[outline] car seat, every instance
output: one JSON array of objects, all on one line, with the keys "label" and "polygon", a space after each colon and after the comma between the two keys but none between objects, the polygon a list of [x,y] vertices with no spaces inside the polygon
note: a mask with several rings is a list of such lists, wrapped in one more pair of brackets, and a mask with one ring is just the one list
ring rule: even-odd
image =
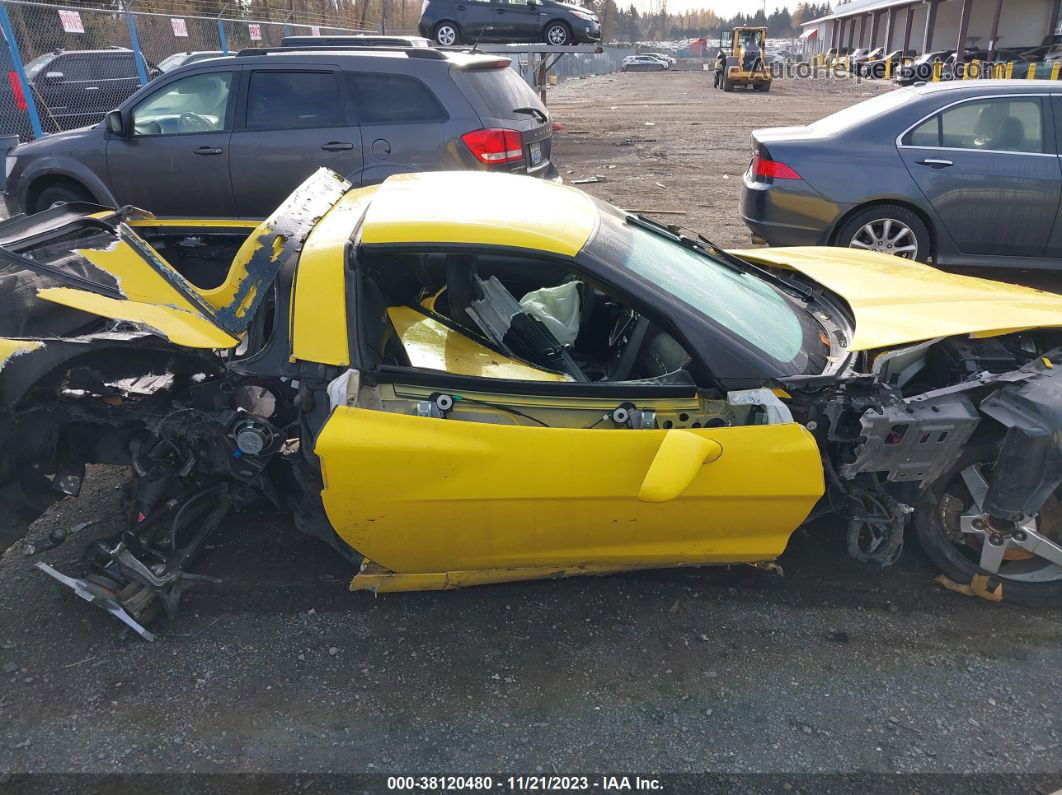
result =
[{"label": "car seat", "polygon": [[992,142],[992,148],[1007,151],[1025,151],[1026,142],[1025,125],[1020,119],[1009,115],[1001,124],[997,135]]}]

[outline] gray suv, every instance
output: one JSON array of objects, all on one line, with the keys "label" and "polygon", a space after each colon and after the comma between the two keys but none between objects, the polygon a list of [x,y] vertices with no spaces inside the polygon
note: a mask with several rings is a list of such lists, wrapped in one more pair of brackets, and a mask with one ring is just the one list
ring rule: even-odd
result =
[{"label": "gray suv", "polygon": [[445,47],[465,43],[502,43],[526,41],[543,42],[556,47],[582,43],[598,43],[601,38],[600,22],[593,11],[573,3],[564,3],[553,0],[424,0],[418,28],[420,34]]},{"label": "gray suv", "polygon": [[245,50],[233,58],[205,61],[169,72],[138,91],[97,125],[50,136],[19,146],[9,155],[6,191],[9,207],[34,212],[65,202],[89,200],[112,206],[132,204],[162,216],[264,218],[311,173],[323,165],[343,174],[355,185],[375,184],[396,173],[438,170],[493,170],[557,179],[551,160],[552,123],[538,97],[502,57],[442,52],[427,48],[354,50],[349,48],[301,50]]}]

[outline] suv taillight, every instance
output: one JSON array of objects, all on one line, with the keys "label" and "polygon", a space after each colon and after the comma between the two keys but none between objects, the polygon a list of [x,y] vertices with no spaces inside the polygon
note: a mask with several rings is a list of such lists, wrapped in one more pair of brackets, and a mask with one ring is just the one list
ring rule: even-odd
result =
[{"label": "suv taillight", "polygon": [[507,129],[484,129],[470,132],[461,136],[464,143],[475,156],[482,162],[489,165],[509,163],[524,160],[521,135],[519,131]]},{"label": "suv taillight", "polygon": [[767,159],[757,154],[753,158],[750,169],[753,176],[759,179],[801,179],[798,173],[788,165],[784,163]]}]

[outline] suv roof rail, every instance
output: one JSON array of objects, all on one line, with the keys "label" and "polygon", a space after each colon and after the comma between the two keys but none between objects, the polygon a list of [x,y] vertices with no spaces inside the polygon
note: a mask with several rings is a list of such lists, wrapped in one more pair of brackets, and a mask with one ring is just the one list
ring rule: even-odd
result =
[{"label": "suv roof rail", "polygon": [[408,57],[435,60],[447,60],[448,56],[443,52],[432,48],[422,47],[405,47],[399,46],[391,47],[375,45],[329,45],[325,46],[297,46],[242,49],[236,53],[236,57],[242,57],[283,53],[292,53],[318,51],[333,52],[351,51],[372,53],[391,52],[398,52],[405,53]]}]

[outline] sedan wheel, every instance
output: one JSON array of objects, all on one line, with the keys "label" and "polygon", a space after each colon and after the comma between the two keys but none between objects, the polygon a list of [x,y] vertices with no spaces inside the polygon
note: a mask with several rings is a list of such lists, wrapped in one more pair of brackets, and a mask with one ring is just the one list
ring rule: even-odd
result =
[{"label": "sedan wheel", "polygon": [[875,205],[858,212],[842,225],[833,239],[833,245],[888,254],[911,260],[926,262],[931,255],[930,233],[924,221],[913,210],[897,205]]},{"label": "sedan wheel", "polygon": [[918,249],[917,239],[912,229],[900,221],[890,218],[883,218],[868,223],[860,228],[850,243],[850,247],[886,253],[910,259],[917,259]]}]

